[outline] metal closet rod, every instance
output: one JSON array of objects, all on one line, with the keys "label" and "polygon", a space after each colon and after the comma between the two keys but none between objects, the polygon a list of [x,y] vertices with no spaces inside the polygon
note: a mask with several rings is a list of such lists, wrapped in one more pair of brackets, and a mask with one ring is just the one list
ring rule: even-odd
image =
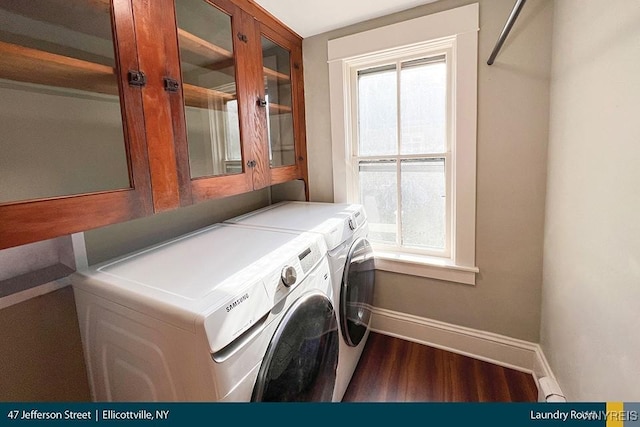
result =
[{"label": "metal closet rod", "polygon": [[488,65],[492,65],[505,40],[509,33],[513,25],[526,1],[527,0],[517,0],[508,19],[490,56],[487,62]]}]

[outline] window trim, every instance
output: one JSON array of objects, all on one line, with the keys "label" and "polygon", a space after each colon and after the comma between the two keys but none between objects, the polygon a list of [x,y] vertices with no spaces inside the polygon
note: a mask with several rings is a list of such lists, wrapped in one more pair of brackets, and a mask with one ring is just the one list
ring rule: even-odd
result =
[{"label": "window trim", "polygon": [[450,65],[453,75],[451,83],[452,93],[452,115],[450,149],[455,155],[451,181],[453,230],[449,258],[409,254],[399,251],[376,251],[376,269],[447,280],[474,285],[476,274],[480,271],[475,265],[476,156],[477,116],[477,77],[479,4],[469,5],[328,41],[328,54],[330,91],[334,202],[347,202],[355,200],[354,196],[352,142],[354,138],[354,108],[352,82],[354,69],[373,62],[414,55],[450,48]]}]

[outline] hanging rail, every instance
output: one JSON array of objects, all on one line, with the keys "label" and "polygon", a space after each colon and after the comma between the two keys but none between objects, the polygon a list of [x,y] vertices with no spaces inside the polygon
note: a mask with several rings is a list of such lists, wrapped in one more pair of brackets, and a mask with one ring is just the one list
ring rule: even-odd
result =
[{"label": "hanging rail", "polygon": [[505,40],[508,35],[524,4],[526,0],[517,0],[517,1],[504,27],[494,48],[487,62],[488,65],[492,65]]}]

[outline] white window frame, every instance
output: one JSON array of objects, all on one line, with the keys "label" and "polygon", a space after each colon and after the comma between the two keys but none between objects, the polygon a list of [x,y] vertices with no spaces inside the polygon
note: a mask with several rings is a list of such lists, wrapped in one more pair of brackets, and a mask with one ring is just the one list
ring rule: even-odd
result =
[{"label": "white window frame", "polygon": [[451,159],[447,166],[450,170],[450,205],[449,250],[444,254],[413,253],[374,244],[377,269],[474,285],[478,269],[475,265],[476,142],[477,110],[477,54],[479,11],[478,3],[461,7],[329,41],[328,46],[333,160],[334,202],[357,202],[359,198],[358,183],[358,159],[356,155],[357,135],[355,91],[357,70],[380,63],[430,56],[445,53],[449,73],[448,138]]},{"label": "white window frame", "polygon": [[[400,167],[400,160],[412,158],[445,158],[446,203],[445,246],[444,250],[411,248],[403,247],[398,244],[373,243],[378,252],[396,252],[451,258],[451,246],[452,226],[451,219],[452,207],[451,186],[452,170],[452,160],[450,143],[452,132],[452,120],[453,110],[451,100],[451,86],[447,84],[446,105],[446,144],[445,151],[441,153],[433,153],[402,155],[399,148],[397,154],[391,155],[369,156],[360,156],[358,152],[359,130],[357,125],[351,129],[352,133],[348,144],[351,149],[350,169],[347,170],[347,199],[351,202],[357,202],[361,203],[359,187],[359,164],[361,160],[375,160],[392,159],[396,160],[398,171]],[[381,55],[372,55],[350,63],[350,70],[351,110],[352,118],[356,118],[358,113],[358,74],[360,70],[388,65],[396,65],[398,85],[401,77],[401,63],[409,61],[434,57],[443,57],[446,65],[447,81],[452,79],[452,69],[449,60],[452,54],[452,47],[451,40],[444,40],[433,44],[424,49],[412,50],[408,53],[403,49]],[[398,175],[397,184],[397,195],[401,198],[401,181]],[[402,215],[398,215],[396,227],[401,230]],[[398,101],[397,106],[397,118],[402,104]],[[402,134],[401,129],[398,125],[398,135]],[[396,142],[401,143],[401,139],[399,135]]]}]

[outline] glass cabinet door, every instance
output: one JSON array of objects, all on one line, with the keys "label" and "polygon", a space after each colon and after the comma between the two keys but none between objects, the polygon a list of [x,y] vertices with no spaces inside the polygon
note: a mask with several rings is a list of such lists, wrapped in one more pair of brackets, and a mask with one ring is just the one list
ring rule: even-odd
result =
[{"label": "glass cabinet door", "polygon": [[176,9],[183,84],[190,172],[192,178],[237,174],[243,172],[236,84],[236,70],[235,66],[231,16],[203,0],[195,1],[177,0]]},{"label": "glass cabinet door", "polygon": [[133,117],[141,114],[141,97],[139,87],[127,85],[128,70],[137,71],[137,56],[133,43],[113,44],[116,39],[135,39],[130,1],[124,0],[113,2],[106,0],[44,0],[22,1],[0,0],[0,146],[0,248],[133,218],[149,212],[149,182],[145,172],[147,161],[143,131],[132,123]]},{"label": "glass cabinet door", "polygon": [[292,100],[291,69],[291,56],[290,52],[263,35],[261,41],[267,115],[267,128],[269,148],[269,158],[270,168],[293,165],[296,163],[295,142],[293,127]]},{"label": "glass cabinet door", "polygon": [[51,0],[47,1],[15,1],[1,0],[0,5],[0,126],[2,133],[0,140],[0,203],[38,199],[131,188],[128,162],[120,103],[109,1],[100,2]]},{"label": "glass cabinet door", "polygon": [[302,52],[300,40],[296,36],[286,32],[276,31],[267,25],[261,25],[262,73],[265,95],[268,154],[269,180],[271,185],[293,180],[306,178],[306,147],[304,123],[304,106],[302,60]]},{"label": "glass cabinet door", "polygon": [[211,198],[231,195],[252,190],[250,168],[247,164],[249,148],[243,145],[243,141],[252,139],[244,137],[246,125],[241,124],[250,117],[246,104],[241,100],[244,95],[246,77],[238,65],[239,56],[244,55],[247,44],[244,34],[242,12],[229,0],[175,0],[176,19],[184,104],[184,127],[176,142],[178,149],[188,153],[178,157],[183,159],[180,167],[189,171],[181,176],[182,188],[190,192],[190,202],[196,202]]}]

